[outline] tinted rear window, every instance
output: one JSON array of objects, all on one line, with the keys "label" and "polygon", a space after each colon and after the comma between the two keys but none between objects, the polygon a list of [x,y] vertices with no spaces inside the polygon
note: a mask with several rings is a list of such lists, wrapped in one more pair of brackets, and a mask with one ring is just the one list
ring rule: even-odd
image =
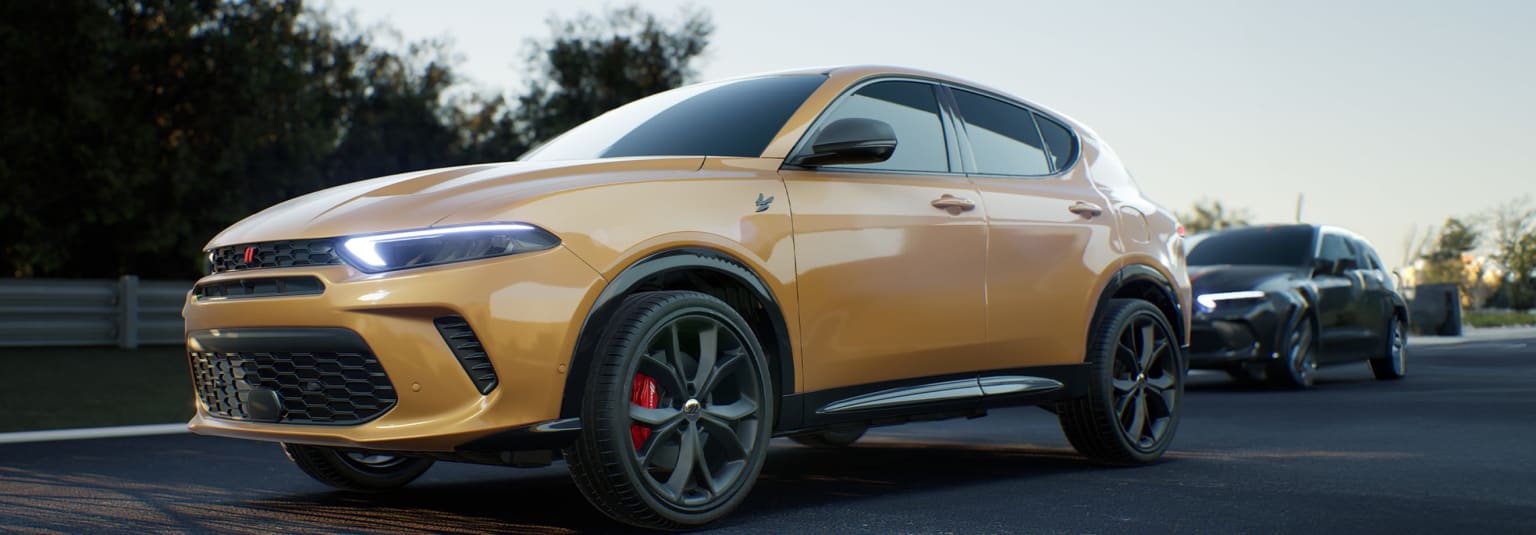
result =
[{"label": "tinted rear window", "polygon": [[821,75],[795,75],[758,78],[693,85],[665,92],[638,100],[588,121],[524,156],[524,160],[563,160],[639,156],[724,156],[757,157],[806,98],[827,79]]},{"label": "tinted rear window", "polygon": [[1311,263],[1314,231],[1309,227],[1256,227],[1218,232],[1199,239],[1187,254],[1188,265],[1215,265],[1219,264],[1305,266]]}]

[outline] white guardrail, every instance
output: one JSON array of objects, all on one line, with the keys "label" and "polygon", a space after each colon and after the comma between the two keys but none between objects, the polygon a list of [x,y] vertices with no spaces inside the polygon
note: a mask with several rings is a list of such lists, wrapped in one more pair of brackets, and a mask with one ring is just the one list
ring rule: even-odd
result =
[{"label": "white guardrail", "polygon": [[75,346],[113,346],[135,348],[141,345],[178,345],[184,343],[181,310],[193,283],[181,281],[142,281],[131,275],[116,280],[0,279],[0,347]]}]

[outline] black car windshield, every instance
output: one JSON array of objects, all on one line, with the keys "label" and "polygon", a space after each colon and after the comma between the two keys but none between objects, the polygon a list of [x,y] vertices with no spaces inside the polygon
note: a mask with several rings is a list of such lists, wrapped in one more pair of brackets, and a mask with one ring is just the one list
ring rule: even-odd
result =
[{"label": "black car windshield", "polygon": [[1306,226],[1284,226],[1280,227],[1253,227],[1223,231],[1202,237],[1195,241],[1187,255],[1188,265],[1217,265],[1221,264],[1256,265],[1307,266],[1312,259],[1314,228]]},{"label": "black car windshield", "polygon": [[721,156],[758,157],[788,119],[810,94],[826,80],[825,75],[784,75],[691,85],[650,96],[622,106],[580,125],[521,157],[526,161],[570,160],[638,156]]}]

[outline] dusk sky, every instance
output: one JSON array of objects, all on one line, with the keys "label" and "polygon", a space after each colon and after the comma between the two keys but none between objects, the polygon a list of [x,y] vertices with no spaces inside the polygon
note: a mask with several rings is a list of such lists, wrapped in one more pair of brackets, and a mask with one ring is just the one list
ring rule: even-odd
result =
[{"label": "dusk sky", "polygon": [[[1402,265],[1408,237],[1453,216],[1477,216],[1510,199],[1536,191],[1536,1],[1051,2],[774,1],[692,3],[666,0],[643,2],[642,8],[675,21],[686,4],[708,11],[717,29],[697,67],[698,81],[798,67],[870,63],[909,66],[959,76],[1038,102],[1086,123],[1115,147],[1150,196],[1169,208],[1186,213],[1195,200],[1212,199],[1249,212],[1257,222],[1293,222],[1298,194],[1304,196],[1303,221],[1348,227],[1373,241],[1388,265]],[[336,0],[330,10],[354,15],[358,23],[393,25],[407,41],[446,36],[462,59],[458,69],[482,92],[520,92],[527,77],[527,39],[549,36],[548,18],[603,11],[622,4],[598,1]]]}]

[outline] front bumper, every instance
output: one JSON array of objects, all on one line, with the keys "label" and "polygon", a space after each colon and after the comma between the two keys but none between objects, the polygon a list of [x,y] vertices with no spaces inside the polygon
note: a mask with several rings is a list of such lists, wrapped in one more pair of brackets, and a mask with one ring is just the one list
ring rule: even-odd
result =
[{"label": "front bumper", "polygon": [[1275,358],[1276,327],[1278,323],[1278,314],[1275,307],[1269,302],[1263,302],[1256,305],[1233,311],[1198,312],[1194,315],[1191,327],[1191,342],[1189,351],[1190,367],[1195,368],[1220,368],[1240,363],[1266,361]]},{"label": "front bumper", "polygon": [[[544,251],[457,264],[367,275],[346,265],[264,269],[223,273],[203,278],[198,287],[258,286],[275,277],[317,277],[323,285],[323,292],[232,297],[193,291],[184,307],[191,364],[206,367],[194,375],[199,382],[198,411],[188,426],[196,434],[398,452],[451,452],[466,444],[558,419],[567,369],[585,314],[602,286],[602,277],[562,246]],[[473,379],[469,368],[449,345],[450,335],[433,322],[445,317],[460,317],[472,328],[498,380],[491,389]],[[222,380],[209,373],[208,356],[254,370],[260,367],[264,383],[247,382],[242,395],[210,396],[206,394],[243,378],[246,371],[227,371]],[[349,363],[344,372],[328,359],[362,363],[364,355],[376,359],[377,370]],[[256,401],[235,407],[220,404],[224,398]],[[335,340],[350,340],[345,333],[352,333],[356,339],[336,347]],[[285,359],[302,359],[298,372]],[[356,375],[349,381],[335,376],[344,373]],[[275,395],[278,408],[269,407]]]}]

